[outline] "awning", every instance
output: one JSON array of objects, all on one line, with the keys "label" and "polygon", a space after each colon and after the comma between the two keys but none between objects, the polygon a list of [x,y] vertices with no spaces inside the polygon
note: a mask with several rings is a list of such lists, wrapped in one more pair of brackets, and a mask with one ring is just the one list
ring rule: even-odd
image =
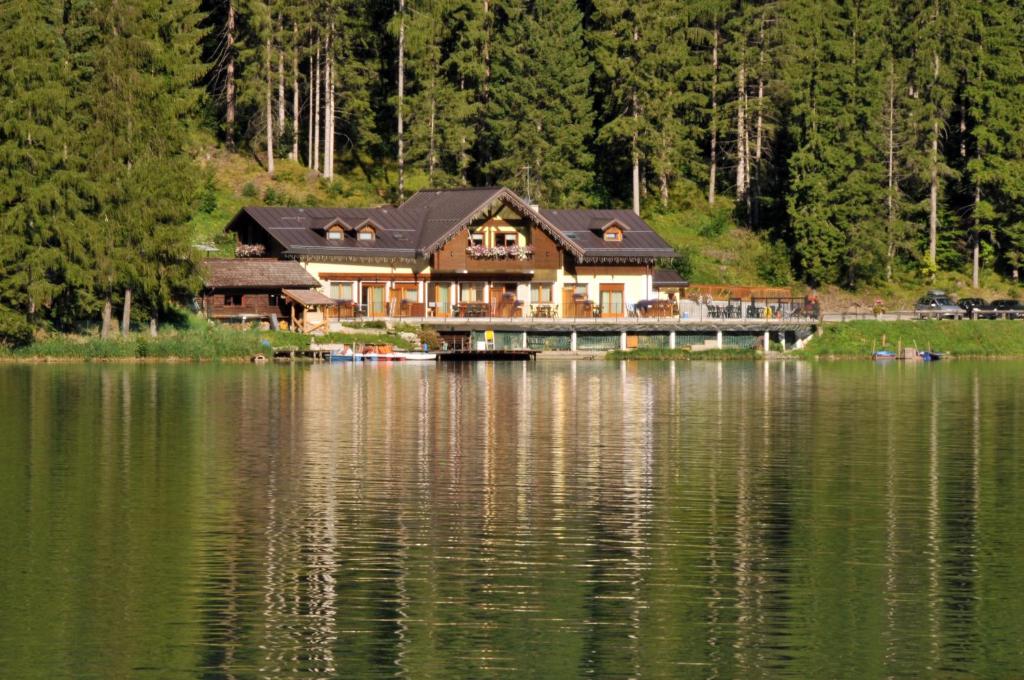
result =
[{"label": "awning", "polygon": [[338,304],[338,301],[324,295],[318,291],[305,289],[283,289],[283,293],[285,297],[295,302],[304,306],[310,307],[332,305]]}]

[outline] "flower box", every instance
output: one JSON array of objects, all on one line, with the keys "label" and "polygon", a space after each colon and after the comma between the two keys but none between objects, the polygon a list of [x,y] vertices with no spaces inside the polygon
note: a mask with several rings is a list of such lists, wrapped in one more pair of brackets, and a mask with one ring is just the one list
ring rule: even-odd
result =
[{"label": "flower box", "polygon": [[490,247],[479,245],[471,245],[466,248],[467,254],[474,259],[509,260],[529,260],[533,255],[534,251],[532,246],[500,246]]}]

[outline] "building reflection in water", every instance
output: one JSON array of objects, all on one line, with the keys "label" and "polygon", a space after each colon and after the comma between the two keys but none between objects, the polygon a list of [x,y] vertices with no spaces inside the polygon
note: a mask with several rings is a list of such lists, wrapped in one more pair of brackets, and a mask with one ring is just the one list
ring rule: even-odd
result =
[{"label": "building reflection in water", "polygon": [[[979,518],[985,514],[986,453],[1000,445],[982,431],[989,405],[977,375],[956,378],[969,397],[949,424],[940,381],[916,367],[891,367],[851,378],[845,368],[791,363],[615,364],[568,361],[531,364],[277,367],[233,377],[242,401],[219,463],[238,482],[226,482],[219,525],[206,540],[203,623],[211,648],[202,665],[245,675],[248,669],[268,676],[396,673],[417,676],[492,674],[670,676],[687,673],[728,677],[841,676],[852,668],[893,676],[915,669],[976,669]],[[210,418],[225,417],[230,404],[212,405]]]}]

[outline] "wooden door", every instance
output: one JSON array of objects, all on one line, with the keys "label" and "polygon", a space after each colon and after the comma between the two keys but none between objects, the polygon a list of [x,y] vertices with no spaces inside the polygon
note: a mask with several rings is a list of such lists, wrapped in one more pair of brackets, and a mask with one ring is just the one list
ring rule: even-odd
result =
[{"label": "wooden door", "polygon": [[387,313],[387,307],[385,293],[385,285],[381,283],[368,283],[363,285],[363,303],[367,311],[367,315],[373,317],[385,316]]},{"label": "wooden door", "polygon": [[600,284],[600,303],[602,317],[623,317],[625,312],[624,297],[624,284]]},{"label": "wooden door", "polygon": [[430,302],[434,303],[434,316],[441,317],[447,317],[451,315],[452,309],[452,284],[447,282],[441,283],[432,283],[430,288],[431,296]]}]

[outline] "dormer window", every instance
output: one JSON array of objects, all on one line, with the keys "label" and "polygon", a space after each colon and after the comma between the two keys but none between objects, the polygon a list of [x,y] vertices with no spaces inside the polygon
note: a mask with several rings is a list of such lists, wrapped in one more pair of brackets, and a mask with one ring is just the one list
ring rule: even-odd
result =
[{"label": "dormer window", "polygon": [[612,224],[606,227],[603,231],[603,240],[609,242],[621,242],[623,238],[623,230],[617,225]]},{"label": "dormer window", "polygon": [[360,241],[374,241],[376,237],[376,231],[374,227],[370,226],[364,226],[358,230],[357,235],[357,239]]},{"label": "dormer window", "polygon": [[337,226],[332,226],[326,231],[325,236],[328,240],[341,240],[343,237],[343,231],[341,227]]}]

